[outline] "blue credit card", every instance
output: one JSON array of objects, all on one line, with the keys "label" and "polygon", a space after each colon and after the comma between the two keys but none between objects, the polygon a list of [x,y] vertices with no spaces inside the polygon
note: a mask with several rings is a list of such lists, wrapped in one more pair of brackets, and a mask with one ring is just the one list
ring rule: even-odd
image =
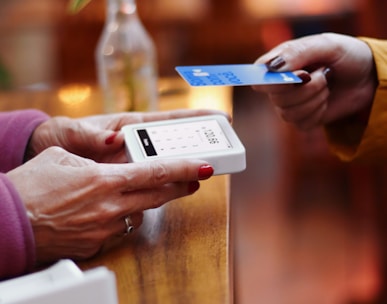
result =
[{"label": "blue credit card", "polygon": [[256,85],[283,84],[302,83],[301,79],[291,72],[274,72],[268,71],[267,67],[263,64],[233,64],[229,65],[213,65],[191,66],[178,66],[175,68],[182,78],[188,82],[192,86],[233,86]]}]

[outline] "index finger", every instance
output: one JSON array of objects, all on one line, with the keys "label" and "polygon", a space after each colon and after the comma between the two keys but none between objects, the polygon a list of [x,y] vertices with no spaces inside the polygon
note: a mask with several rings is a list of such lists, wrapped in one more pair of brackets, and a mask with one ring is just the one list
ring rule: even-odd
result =
[{"label": "index finger", "polygon": [[178,182],[195,181],[209,178],[214,172],[212,167],[207,162],[200,160],[192,160],[184,159],[182,160],[166,159],[137,163],[121,164],[100,164],[100,169],[99,176],[104,179],[104,184],[108,187],[110,186],[115,189],[120,189],[120,191],[131,191],[137,189],[147,189],[157,187],[169,183]]},{"label": "index finger", "polygon": [[338,43],[335,37],[325,33],[322,34],[312,35],[288,41],[279,45],[257,59],[256,62],[266,64],[270,70],[281,71],[292,71],[304,69],[306,67],[320,65],[328,65],[336,60],[337,56],[341,53],[338,51],[341,47],[343,43]]}]

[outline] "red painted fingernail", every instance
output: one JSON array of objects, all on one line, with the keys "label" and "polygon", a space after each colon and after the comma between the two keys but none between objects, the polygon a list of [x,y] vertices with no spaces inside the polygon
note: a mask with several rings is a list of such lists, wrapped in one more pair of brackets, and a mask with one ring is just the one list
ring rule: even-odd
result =
[{"label": "red painted fingernail", "polygon": [[286,64],[285,60],[281,57],[279,56],[277,56],[267,62],[266,67],[267,65],[268,69],[274,71],[279,69],[285,65]]},{"label": "red painted fingernail", "polygon": [[199,168],[198,177],[200,179],[207,179],[213,175],[214,171],[213,167],[209,165],[204,165]]},{"label": "red painted fingernail", "polygon": [[201,184],[197,181],[193,181],[189,183],[188,186],[188,192],[191,194],[195,192],[199,189],[200,185]]},{"label": "red painted fingernail", "polygon": [[305,72],[303,72],[297,75],[302,81],[302,84],[305,84],[311,81],[311,77],[309,73]]},{"label": "red painted fingernail", "polygon": [[118,133],[116,132],[110,135],[110,136],[105,139],[105,144],[107,145],[111,145],[114,141]]}]

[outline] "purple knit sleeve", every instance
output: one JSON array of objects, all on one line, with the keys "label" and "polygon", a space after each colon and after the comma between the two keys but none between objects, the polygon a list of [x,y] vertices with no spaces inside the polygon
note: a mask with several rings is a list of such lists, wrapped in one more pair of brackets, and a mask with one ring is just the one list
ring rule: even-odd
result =
[{"label": "purple knit sleeve", "polygon": [[41,123],[49,118],[45,113],[35,110],[24,110],[18,111],[0,113],[0,173],[0,192],[0,280],[21,275],[33,269],[36,257],[35,254],[35,246],[33,232],[23,203],[19,195],[13,185],[4,173],[22,164],[26,147],[34,129]]},{"label": "purple knit sleeve", "polygon": [[0,114],[0,172],[6,172],[22,164],[28,141],[34,130],[37,126],[49,118],[46,114],[37,110],[19,110],[21,111],[4,112]]},{"label": "purple knit sleeve", "polygon": [[0,173],[0,260],[0,280],[13,277],[24,274],[33,268],[35,261],[35,247],[32,229],[24,206],[17,192],[5,174]]}]

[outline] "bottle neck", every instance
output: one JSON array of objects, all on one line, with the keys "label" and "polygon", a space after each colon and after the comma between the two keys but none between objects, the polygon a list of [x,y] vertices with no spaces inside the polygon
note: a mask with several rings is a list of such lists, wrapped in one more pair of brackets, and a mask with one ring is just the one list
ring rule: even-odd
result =
[{"label": "bottle neck", "polygon": [[107,10],[107,14],[108,18],[110,18],[119,15],[135,15],[137,12],[136,0],[107,0],[107,6],[108,4]]}]

